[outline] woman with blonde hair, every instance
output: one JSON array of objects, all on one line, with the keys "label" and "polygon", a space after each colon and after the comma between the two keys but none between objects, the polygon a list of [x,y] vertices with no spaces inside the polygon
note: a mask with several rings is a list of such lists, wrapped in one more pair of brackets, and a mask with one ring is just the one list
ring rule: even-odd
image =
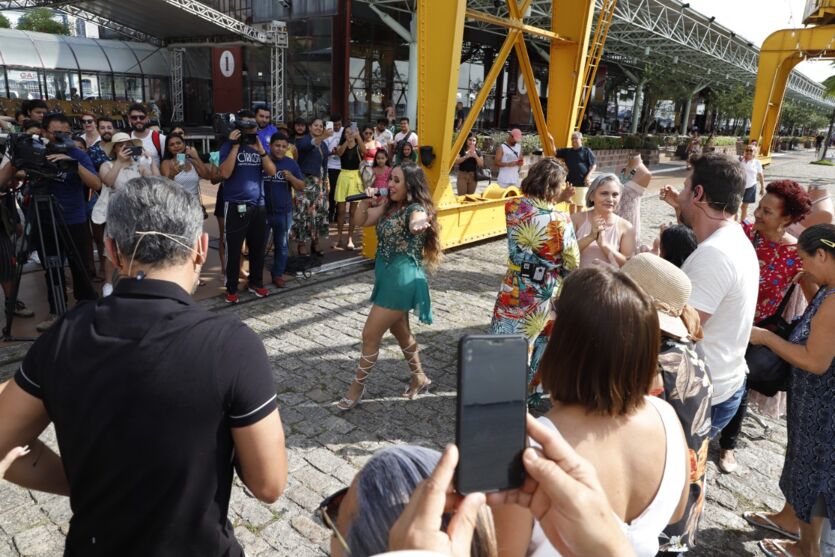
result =
[{"label": "woman with blonde hair", "polygon": [[590,210],[573,214],[571,218],[575,229],[581,255],[580,260],[580,268],[587,267],[598,262],[608,263],[616,267],[622,266],[635,250],[635,238],[632,225],[625,219],[616,214],[623,188],[618,178],[613,174],[603,174],[596,177],[589,188],[586,197],[586,205]]},{"label": "woman with blonde hair", "polygon": [[359,404],[365,392],[365,383],[376,363],[383,335],[388,329],[395,337],[411,370],[411,381],[402,396],[413,399],[430,385],[431,381],[423,371],[418,353],[418,345],[411,331],[408,312],[413,309],[422,323],[432,324],[431,303],[426,271],[433,271],[439,264],[442,253],[439,230],[434,206],[423,170],[415,164],[407,163],[392,170],[388,183],[388,192],[369,187],[366,191],[370,198],[359,202],[357,226],[376,226],[378,242],[375,267],[375,283],[371,296],[372,306],[362,332],[361,354],[355,377],[346,395],[338,403],[338,409],[349,410]]}]

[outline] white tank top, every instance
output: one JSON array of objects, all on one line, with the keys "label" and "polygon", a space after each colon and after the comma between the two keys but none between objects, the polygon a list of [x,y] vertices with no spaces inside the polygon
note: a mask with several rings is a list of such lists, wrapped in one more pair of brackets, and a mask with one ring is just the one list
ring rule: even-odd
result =
[{"label": "white tank top", "polygon": [[[501,167],[496,180],[498,184],[505,187],[513,185],[519,185],[519,166],[515,166]],[[501,143],[502,155],[501,163],[512,163],[516,162],[519,158],[522,146],[518,144],[512,148],[505,143]]]},{"label": "white tank top", "polygon": [[180,185],[184,190],[194,195],[199,196],[199,177],[193,165],[189,170],[183,170],[174,177],[174,181]]},{"label": "white tank top", "polygon": [[[678,419],[672,407],[657,397],[646,396],[645,399],[658,413],[665,429],[666,445],[666,457],[662,479],[655,497],[642,513],[629,524],[624,523],[618,516],[616,519],[633,548],[637,557],[655,557],[659,548],[658,536],[668,524],[680,501],[685,484],[685,442],[683,436],[679,433],[680,427]],[[537,521],[535,521],[530,544],[527,553],[528,557],[561,557],[560,553],[551,545]],[[544,415],[537,420],[554,431],[558,428]],[[531,439],[532,446],[538,447],[537,443]]]}]

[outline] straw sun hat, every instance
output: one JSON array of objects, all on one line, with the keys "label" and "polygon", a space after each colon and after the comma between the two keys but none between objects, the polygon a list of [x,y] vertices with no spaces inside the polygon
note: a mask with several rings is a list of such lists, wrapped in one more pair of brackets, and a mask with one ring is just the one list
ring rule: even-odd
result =
[{"label": "straw sun hat", "polygon": [[120,143],[129,142],[134,146],[142,146],[143,144],[142,140],[138,139],[132,139],[127,133],[119,132],[112,136],[111,141],[106,143],[102,141],[101,147],[107,156],[110,156],[114,146]]},{"label": "straw sun hat", "polygon": [[685,273],[673,264],[651,253],[641,253],[628,260],[621,270],[636,282],[653,301],[657,311],[661,330],[680,339],[686,339],[689,335],[688,329],[681,318],[684,307],[690,296],[692,288],[691,282]]}]

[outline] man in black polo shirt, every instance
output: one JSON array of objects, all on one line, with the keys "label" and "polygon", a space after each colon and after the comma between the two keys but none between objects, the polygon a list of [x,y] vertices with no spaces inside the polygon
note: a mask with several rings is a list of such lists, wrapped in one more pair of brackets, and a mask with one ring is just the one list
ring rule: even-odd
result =
[{"label": "man in black polo shirt", "polygon": [[579,132],[574,132],[571,136],[572,147],[559,149],[557,151],[556,156],[564,160],[568,169],[567,183],[573,186],[580,187],[589,187],[591,180],[591,175],[597,169],[596,158],[592,150],[587,147],[583,146],[583,135]]},{"label": "man in black polo shirt", "polygon": [[[28,488],[70,494],[73,517],[65,544],[67,556],[243,556],[227,517],[234,467],[249,490],[262,501],[274,502],[286,486],[287,462],[272,373],[262,342],[235,314],[213,314],[196,305],[191,298],[208,247],[199,200],[165,178],[137,178],[110,197],[106,249],[123,276],[111,296],[95,302],[83,302],[60,318],[30,349],[13,381],[0,392],[0,456],[16,446],[29,445],[32,451],[11,465],[6,479]],[[53,421],[61,454],[60,460],[35,438]]]}]

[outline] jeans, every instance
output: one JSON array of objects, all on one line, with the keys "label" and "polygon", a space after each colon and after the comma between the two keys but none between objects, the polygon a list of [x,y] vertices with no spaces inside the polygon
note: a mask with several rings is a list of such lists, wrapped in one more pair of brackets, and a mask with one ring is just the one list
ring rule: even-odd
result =
[{"label": "jeans", "polygon": [[740,400],[740,403],[734,416],[722,430],[719,440],[720,448],[724,450],[735,450],[742,427],[742,423],[747,413],[748,401],[748,389],[746,389]]},{"label": "jeans", "polygon": [[745,381],[742,386],[728,399],[721,403],[711,407],[711,422],[710,439],[715,438],[719,433],[735,416],[747,387]]},{"label": "jeans", "polygon": [[274,253],[274,260],[271,269],[271,274],[273,279],[280,277],[284,274],[288,258],[288,245],[289,235],[293,222],[292,212],[267,215],[268,225],[273,230]]},{"label": "jeans", "polygon": [[822,557],[835,557],[835,529],[832,528],[832,523],[828,520],[824,520],[821,538],[820,550]]}]

